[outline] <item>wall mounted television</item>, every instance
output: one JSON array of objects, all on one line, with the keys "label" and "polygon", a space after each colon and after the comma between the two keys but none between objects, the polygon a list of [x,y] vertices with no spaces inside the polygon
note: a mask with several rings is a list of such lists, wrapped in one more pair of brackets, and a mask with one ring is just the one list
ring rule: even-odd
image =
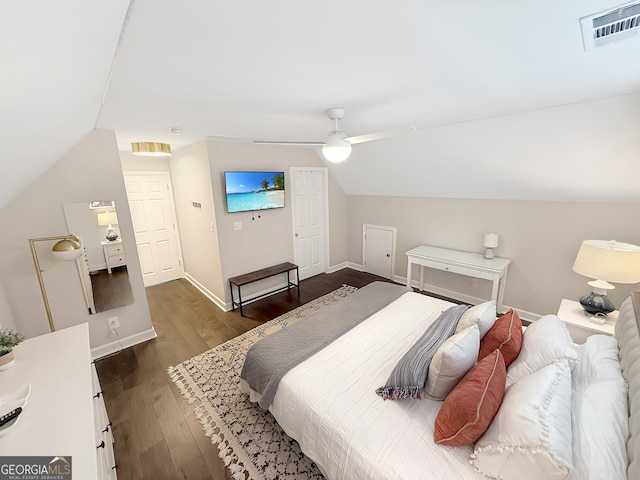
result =
[{"label": "wall mounted television", "polygon": [[280,171],[224,171],[227,213],[231,213],[281,208],[285,207],[285,187],[284,172]]}]

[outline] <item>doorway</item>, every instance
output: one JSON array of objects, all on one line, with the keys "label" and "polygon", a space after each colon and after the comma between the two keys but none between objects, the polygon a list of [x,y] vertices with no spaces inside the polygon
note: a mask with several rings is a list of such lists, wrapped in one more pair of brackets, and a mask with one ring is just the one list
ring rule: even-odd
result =
[{"label": "doorway", "polygon": [[328,243],[327,239],[328,225],[328,215],[327,168],[306,168],[292,167],[290,171],[291,177],[291,192],[294,253],[294,263],[298,265],[300,280],[325,272],[328,258]]},{"label": "doorway", "polygon": [[177,230],[175,210],[171,188],[169,172],[160,171],[158,172],[127,172],[123,173],[143,279],[144,286],[147,287],[184,277],[184,271],[181,259]]}]

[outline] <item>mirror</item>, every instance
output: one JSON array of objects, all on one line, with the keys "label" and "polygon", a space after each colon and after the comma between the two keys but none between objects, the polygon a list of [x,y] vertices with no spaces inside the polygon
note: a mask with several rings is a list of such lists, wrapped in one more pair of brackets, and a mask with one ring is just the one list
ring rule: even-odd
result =
[{"label": "mirror", "polygon": [[101,312],[120,307],[133,303],[133,297],[128,275],[126,257],[117,223],[117,211],[114,201],[89,201],[78,203],[63,203],[63,208],[68,230],[79,238],[84,251],[78,266],[79,273],[88,310],[91,314]]}]

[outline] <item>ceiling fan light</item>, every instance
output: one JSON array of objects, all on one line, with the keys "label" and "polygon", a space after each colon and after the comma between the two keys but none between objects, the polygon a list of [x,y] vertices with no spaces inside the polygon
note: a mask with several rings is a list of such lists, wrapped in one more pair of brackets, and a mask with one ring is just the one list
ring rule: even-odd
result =
[{"label": "ceiling fan light", "polygon": [[350,141],[346,140],[346,136],[340,132],[335,132],[330,134],[322,148],[322,154],[326,160],[335,163],[339,163],[345,161],[350,155],[352,148]]}]

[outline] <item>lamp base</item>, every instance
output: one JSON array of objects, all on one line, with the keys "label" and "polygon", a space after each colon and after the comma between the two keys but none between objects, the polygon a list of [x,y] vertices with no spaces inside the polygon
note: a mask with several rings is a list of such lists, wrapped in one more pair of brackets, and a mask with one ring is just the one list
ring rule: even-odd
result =
[{"label": "lamp base", "polygon": [[118,236],[117,232],[111,231],[109,232],[108,232],[105,238],[110,241],[114,241],[117,240]]},{"label": "lamp base", "polygon": [[591,314],[607,315],[609,313],[614,311],[615,307],[607,295],[604,293],[591,292],[591,293],[580,298],[579,302],[586,311]]},{"label": "lamp base", "polygon": [[484,258],[486,259],[490,259],[494,258],[494,252],[493,248],[486,248],[484,251]]}]

